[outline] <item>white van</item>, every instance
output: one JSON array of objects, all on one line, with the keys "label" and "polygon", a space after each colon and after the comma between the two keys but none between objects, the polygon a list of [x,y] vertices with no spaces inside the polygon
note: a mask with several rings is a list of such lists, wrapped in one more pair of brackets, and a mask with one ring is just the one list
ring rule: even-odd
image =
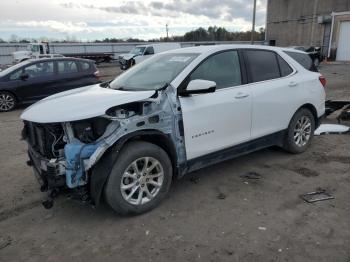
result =
[{"label": "white van", "polygon": [[125,70],[132,66],[145,60],[155,54],[156,54],[170,50],[174,49],[178,49],[182,46],[178,43],[159,43],[161,44],[156,44],[138,45],[132,49],[129,53],[119,55],[119,60],[121,70]]}]

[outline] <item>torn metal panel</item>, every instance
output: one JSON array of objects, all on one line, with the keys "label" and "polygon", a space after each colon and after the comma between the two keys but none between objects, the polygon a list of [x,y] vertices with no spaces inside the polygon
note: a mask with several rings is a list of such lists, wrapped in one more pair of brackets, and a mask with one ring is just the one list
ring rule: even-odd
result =
[{"label": "torn metal panel", "polygon": [[[184,140],[180,133],[179,124],[182,120],[182,116],[179,102],[175,94],[176,90],[171,86],[169,86],[164,90],[159,91],[157,98],[152,98],[141,101],[140,103],[143,103],[143,115],[134,115],[128,118],[113,117],[106,115],[105,117],[114,120],[107,128],[103,136],[96,141],[100,145],[86,162],[85,169],[88,170],[98,161],[107,149],[115,143],[122,137],[130,133],[141,130],[157,130],[169,136],[176,148],[178,163],[180,164],[186,162],[186,157]],[[144,123],[140,126],[138,123]],[[156,121],[153,119],[159,119]]]},{"label": "torn metal panel", "polygon": [[348,126],[336,124],[321,124],[320,127],[315,130],[314,135],[332,134],[345,134],[350,133],[350,127]]},{"label": "torn metal panel", "polygon": [[329,193],[325,190],[323,189],[321,189],[314,192],[311,192],[304,194],[300,196],[302,199],[308,203],[313,203],[315,202],[329,200],[334,199],[334,197]]}]

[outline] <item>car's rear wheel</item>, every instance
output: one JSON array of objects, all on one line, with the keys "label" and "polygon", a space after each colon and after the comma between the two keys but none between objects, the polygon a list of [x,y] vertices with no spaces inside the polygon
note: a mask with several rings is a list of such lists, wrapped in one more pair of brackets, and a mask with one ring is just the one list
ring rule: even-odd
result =
[{"label": "car's rear wheel", "polygon": [[14,95],[8,92],[0,91],[0,111],[3,112],[9,111],[13,110],[16,106],[16,99]]},{"label": "car's rear wheel", "polygon": [[118,213],[124,215],[132,215],[144,213],[156,207],[167,194],[172,180],[172,164],[166,152],[161,148],[153,144],[139,141],[140,142],[132,142],[126,145],[120,153],[113,167],[105,188],[105,197],[108,204]]},{"label": "car's rear wheel", "polygon": [[314,134],[315,126],[315,118],[311,111],[306,108],[302,108],[296,112],[290,122],[284,144],[284,147],[287,151],[295,154],[304,152],[309,146],[312,140]]}]

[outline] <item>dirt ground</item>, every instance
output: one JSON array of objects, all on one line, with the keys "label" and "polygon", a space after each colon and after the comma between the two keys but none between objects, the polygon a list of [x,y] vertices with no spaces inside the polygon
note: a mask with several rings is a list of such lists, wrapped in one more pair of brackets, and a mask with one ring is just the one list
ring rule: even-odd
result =
[{"label": "dirt ground", "polygon": [[[328,135],[316,137],[310,149],[302,155],[290,155],[277,148],[271,148],[206,168],[173,183],[169,196],[158,208],[144,215],[133,217],[119,217],[104,204],[95,209],[88,205],[64,198],[59,198],[52,209],[46,210],[41,206],[42,194],[30,168],[26,166],[26,144],[19,140],[22,124],[19,119],[22,109],[0,115],[0,261],[299,261],[325,261],[350,262],[350,135]],[[328,78],[327,97],[334,99],[350,99],[350,65],[333,64],[321,66],[321,72]],[[336,199],[310,204],[302,201],[298,195],[318,189],[327,188]],[[100,66],[105,79],[113,78],[120,71],[113,66]],[[248,172],[256,172],[261,175],[260,179],[247,179],[240,176]]]}]

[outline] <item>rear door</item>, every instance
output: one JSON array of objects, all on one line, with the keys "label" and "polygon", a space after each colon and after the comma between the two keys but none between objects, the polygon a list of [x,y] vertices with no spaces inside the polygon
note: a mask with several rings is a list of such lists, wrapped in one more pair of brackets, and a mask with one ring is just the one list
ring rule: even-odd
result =
[{"label": "rear door", "polygon": [[283,58],[274,51],[257,49],[248,49],[244,51],[248,74],[249,79],[252,92],[252,129],[251,134],[253,139],[268,135],[283,130],[287,128],[290,120],[295,111],[298,104],[300,104],[300,96],[298,95],[299,81],[292,68]]},{"label": "rear door", "polygon": [[230,50],[212,55],[199,65],[188,77],[187,82],[198,79],[216,81],[217,88],[214,93],[198,94],[188,96],[180,97],[180,101],[183,115],[186,151],[188,160],[195,158],[233,146],[250,140],[251,118],[251,94],[250,87],[243,84],[240,62],[238,51],[234,50]]},{"label": "rear door", "polygon": [[83,86],[85,86],[95,84],[100,82],[99,78],[99,72],[94,63],[89,61],[79,61],[80,74],[82,75],[81,82]]},{"label": "rear door", "polygon": [[[17,91],[18,96],[23,98],[23,100],[28,100],[28,101],[41,99],[52,94],[54,89],[55,82],[54,71],[54,61],[48,61],[42,62],[38,61],[22,68],[18,73],[15,80],[18,84]],[[21,78],[21,76],[26,76],[26,78]]]},{"label": "rear door", "polygon": [[70,60],[64,59],[66,60],[57,60],[56,65],[56,73],[57,83],[55,87],[56,93],[65,91],[84,86],[85,85],[84,80],[84,75],[81,73],[78,62],[77,60]]}]

